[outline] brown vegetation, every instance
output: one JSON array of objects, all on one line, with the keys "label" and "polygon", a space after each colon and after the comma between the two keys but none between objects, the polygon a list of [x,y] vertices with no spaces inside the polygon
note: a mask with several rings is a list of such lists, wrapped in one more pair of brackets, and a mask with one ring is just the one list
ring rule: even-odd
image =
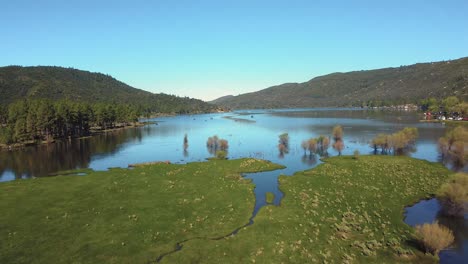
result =
[{"label": "brown vegetation", "polygon": [[453,243],[454,239],[453,232],[446,227],[438,224],[437,222],[430,224],[426,223],[426,224],[416,226],[416,234],[418,238],[424,247],[427,252],[437,255],[439,251],[449,246]]},{"label": "brown vegetation", "polygon": [[301,145],[304,150],[304,155],[308,150],[310,156],[317,154],[321,156],[326,155],[329,147],[329,138],[322,135],[321,135],[317,138],[311,138],[308,140],[303,141]]},{"label": "brown vegetation", "polygon": [[371,142],[371,147],[373,147],[376,153],[380,147],[382,154],[386,154],[391,151],[393,151],[393,154],[402,154],[410,149],[414,145],[416,140],[418,136],[418,132],[417,128],[411,128],[407,127],[402,130],[397,132],[390,135],[386,134],[378,134]]},{"label": "brown vegetation", "polygon": [[355,150],[353,154],[353,158],[357,160],[358,159],[359,159],[360,154],[359,150]]},{"label": "brown vegetation", "polygon": [[217,153],[218,151],[222,151],[225,153],[225,157],[227,155],[227,151],[229,147],[228,142],[228,141],[224,139],[220,139],[217,135],[212,136],[214,137],[209,137],[207,141],[207,148],[209,153],[213,155],[218,155]]},{"label": "brown vegetation", "polygon": [[219,149],[222,151],[227,151],[228,147],[229,149],[228,141],[224,139],[220,139],[218,143],[219,145]]},{"label": "brown vegetation", "polygon": [[289,152],[289,137],[288,133],[284,133],[280,135],[279,136],[279,140],[278,149],[280,153],[280,156],[282,156],[287,153]]},{"label": "brown vegetation", "polygon": [[447,215],[452,216],[463,216],[468,210],[468,173],[457,173],[451,178],[449,182],[443,185],[440,189],[437,195],[442,205],[442,212]]},{"label": "brown vegetation", "polygon": [[338,125],[334,127],[332,132],[334,141],[333,148],[338,152],[340,156],[343,149],[344,149],[343,134],[344,134],[343,131],[342,127],[339,125]]},{"label": "brown vegetation", "polygon": [[468,140],[468,129],[459,125],[458,127],[448,131],[445,136],[440,138],[438,142],[438,150],[441,155],[442,160],[445,161],[449,160],[453,162],[456,167],[462,167],[467,162],[468,158],[466,154],[465,155],[465,150],[468,146],[467,144]]},{"label": "brown vegetation", "polygon": [[334,127],[332,132],[333,136],[333,138],[335,141],[342,140],[343,136],[343,130],[341,126],[339,125],[338,125]]}]

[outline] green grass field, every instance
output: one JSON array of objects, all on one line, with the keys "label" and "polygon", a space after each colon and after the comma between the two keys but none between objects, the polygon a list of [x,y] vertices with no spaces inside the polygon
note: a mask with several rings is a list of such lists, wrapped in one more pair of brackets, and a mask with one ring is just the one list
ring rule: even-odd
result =
[{"label": "green grass field", "polygon": [[214,161],[184,165],[171,165],[163,164],[139,167],[131,170],[125,169],[116,169],[106,172],[92,172],[86,176],[62,176],[0,183],[0,263],[146,263],[156,260],[159,255],[172,250],[178,241],[195,237],[215,237],[225,235],[248,222],[254,206],[253,184],[239,176],[241,172],[253,172],[280,168],[280,166],[264,161],[249,159],[228,161]]},{"label": "green grass field", "polygon": [[413,229],[402,222],[404,207],[432,195],[451,173],[443,165],[404,157],[378,156],[361,156],[358,160],[345,156],[330,158],[315,169],[298,173],[291,177],[280,176],[280,187],[285,195],[279,208],[272,205],[262,208],[254,220],[254,224],[241,229],[238,234],[222,239],[213,239],[227,234],[247,223],[254,207],[253,184],[240,177],[240,173],[276,169],[280,166],[264,161],[250,159],[213,161],[183,165],[160,164],[138,167],[132,170],[114,169],[108,172],[92,172],[87,176],[65,176],[0,183],[0,263],[154,263],[160,255],[173,251],[177,242],[184,241],[182,250],[166,255],[160,263],[365,263],[432,262],[436,259],[425,255],[409,243],[413,237]]},{"label": "green grass field", "polygon": [[349,156],[328,158],[324,164],[311,170],[298,173],[291,177],[284,176],[280,178],[280,188],[285,194],[280,207],[270,206],[262,208],[255,219],[255,223],[241,231],[237,235],[223,241],[192,241],[185,243],[183,249],[163,259],[165,263],[364,263],[396,263],[400,262],[431,263],[437,260],[409,245],[413,237],[413,229],[403,222],[404,207],[432,195],[447,178],[451,172],[439,164],[403,157],[381,156],[361,156],[357,161]]}]

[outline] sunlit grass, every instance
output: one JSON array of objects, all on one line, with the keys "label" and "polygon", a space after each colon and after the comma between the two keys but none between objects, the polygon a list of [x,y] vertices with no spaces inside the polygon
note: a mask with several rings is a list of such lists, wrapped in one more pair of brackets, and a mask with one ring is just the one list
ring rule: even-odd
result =
[{"label": "sunlit grass", "polygon": [[156,260],[158,256],[174,249],[175,245],[178,241],[199,237],[207,238],[223,236],[248,222],[254,207],[253,185],[247,180],[241,177],[240,172],[253,172],[276,169],[281,167],[266,161],[249,159],[227,161],[214,161],[181,165],[159,164],[137,167],[131,170],[123,169],[113,169],[107,172],[97,172],[87,171],[88,176],[64,176],[0,183],[0,263],[146,263]]},{"label": "sunlit grass", "polygon": [[404,207],[412,204],[423,198],[432,196],[451,172],[439,164],[403,157],[375,156],[360,156],[358,160],[348,156],[325,159],[325,163],[311,170],[298,173],[291,177],[280,177],[280,188],[285,194],[280,207],[268,206],[261,209],[253,225],[242,230],[237,235],[221,241],[191,241],[184,244],[184,249],[169,256],[162,262],[169,263],[188,263],[201,259],[206,263],[358,263],[435,262],[435,258],[426,255],[411,243],[414,239],[414,229],[402,222]]}]

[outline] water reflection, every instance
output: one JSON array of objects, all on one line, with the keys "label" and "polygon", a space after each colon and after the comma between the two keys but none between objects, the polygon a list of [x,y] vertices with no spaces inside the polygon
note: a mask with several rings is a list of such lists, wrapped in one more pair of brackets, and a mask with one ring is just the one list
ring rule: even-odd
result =
[{"label": "water reflection", "polygon": [[78,139],[59,141],[53,144],[35,146],[15,151],[6,151],[0,152],[0,170],[1,180],[11,180],[11,174],[16,179],[46,176],[52,173],[79,168],[88,168],[91,162],[93,156],[106,155],[111,155],[117,153],[124,143],[129,141],[136,142],[140,142],[146,129],[128,129],[126,130],[121,130],[103,134],[90,138]]},{"label": "water reflection", "polygon": [[312,166],[316,164],[317,163],[317,159],[316,155],[310,155],[304,154],[301,159],[301,161],[305,164],[309,166]]}]

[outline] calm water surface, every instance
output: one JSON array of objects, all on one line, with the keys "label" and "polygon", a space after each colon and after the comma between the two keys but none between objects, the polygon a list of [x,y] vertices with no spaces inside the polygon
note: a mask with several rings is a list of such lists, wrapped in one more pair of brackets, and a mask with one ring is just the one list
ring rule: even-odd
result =
[{"label": "calm water surface", "polygon": [[[362,154],[373,153],[368,143],[377,133],[390,133],[408,126],[418,127],[420,134],[415,152],[410,156],[437,162],[436,140],[444,134],[445,127],[439,124],[418,123],[420,117],[417,113],[397,112],[367,111],[352,109],[326,109],[292,110],[256,111],[252,112],[242,111],[231,113],[168,117],[153,119],[159,123],[139,128],[122,130],[84,139],[59,142],[55,144],[32,147],[12,152],[0,152],[0,181],[44,176],[59,171],[81,168],[91,168],[95,170],[105,170],[111,167],[125,167],[129,164],[159,160],[168,160],[174,163],[183,163],[197,161],[203,161],[210,156],[206,148],[206,141],[209,136],[217,135],[229,141],[229,158],[252,157],[267,159],[288,166],[287,174],[315,166],[320,161],[304,159],[300,141],[323,134],[330,135],[333,126],[340,123],[344,128],[344,138],[346,146],[343,154],[351,154],[357,149]],[[290,133],[290,153],[280,158],[277,151],[278,135],[285,132]],[[188,152],[184,153],[182,146],[184,134],[188,135],[189,145]],[[231,116],[252,122],[243,122],[224,118]],[[330,149],[331,156],[338,154]]]},{"label": "calm water surface", "polygon": [[[330,137],[333,126],[343,125],[345,146],[343,154],[352,154],[356,149],[362,154],[373,154],[373,149],[369,147],[369,141],[379,133],[391,133],[409,126],[418,128],[419,136],[414,152],[408,154],[413,157],[438,162],[436,147],[437,139],[445,134],[445,125],[418,122],[422,117],[419,113],[399,111],[381,111],[354,109],[289,109],[287,110],[268,110],[240,111],[229,113],[198,115],[189,115],[151,119],[158,123],[143,127],[122,130],[84,139],[77,139],[49,145],[30,147],[23,150],[8,152],[0,152],[0,181],[46,176],[61,171],[80,168],[91,168],[95,170],[106,170],[111,167],[126,167],[130,164],[160,160],[175,163],[182,163],[206,160],[210,155],[206,148],[206,141],[208,137],[216,135],[229,141],[229,158],[256,157],[284,165],[287,169],[271,172],[245,174],[255,183],[256,205],[253,215],[264,205],[266,192],[275,193],[275,204],[279,204],[283,194],[279,191],[277,178],[280,174],[291,175],[295,172],[311,168],[322,162],[317,158],[308,158],[300,146],[302,141],[322,134]],[[290,152],[280,158],[278,151],[278,136],[286,131],[290,137]],[[182,149],[184,134],[188,135],[189,147],[187,153]],[[458,247],[453,253],[467,260],[466,249],[457,254]],[[465,235],[460,246],[466,248],[467,240]],[[423,211],[437,213],[438,209],[430,208]],[[338,154],[330,147],[330,155]]]}]

